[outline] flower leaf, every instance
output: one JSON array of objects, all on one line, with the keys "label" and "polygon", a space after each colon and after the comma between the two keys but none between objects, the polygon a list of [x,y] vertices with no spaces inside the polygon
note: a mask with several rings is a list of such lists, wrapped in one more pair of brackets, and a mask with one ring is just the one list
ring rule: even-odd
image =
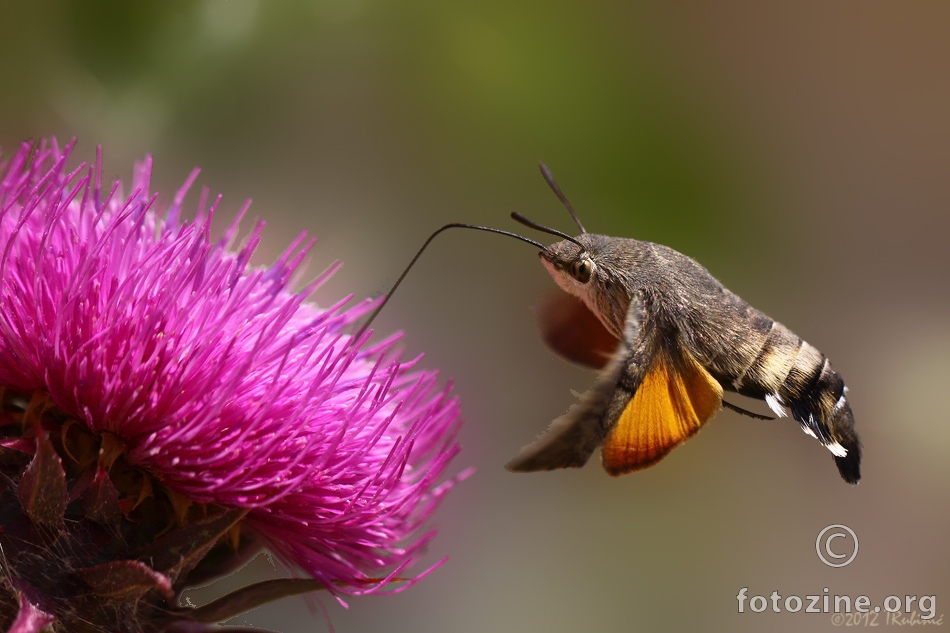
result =
[{"label": "flower leaf", "polygon": [[188,584],[193,587],[211,583],[215,580],[229,575],[237,571],[260,553],[264,545],[263,540],[255,533],[243,529],[236,550],[229,548],[215,548],[188,574]]},{"label": "flower leaf", "polygon": [[166,574],[175,582],[180,577],[184,577],[193,569],[224,534],[247,514],[247,509],[234,509],[212,518],[190,524],[172,531],[152,544],[137,551],[134,556],[139,560],[148,561],[152,568]]},{"label": "flower leaf", "polygon": [[14,581],[14,587],[19,603],[19,609],[16,618],[6,633],[39,633],[49,624],[55,621],[55,616],[41,604],[42,602],[35,589],[21,581]]},{"label": "flower leaf", "polygon": [[171,580],[165,575],[154,570],[143,562],[125,560],[112,562],[93,567],[80,569],[75,573],[100,596],[122,600],[136,601],[150,590],[156,589],[171,601],[174,597]]},{"label": "flower leaf", "polygon": [[21,477],[17,492],[21,505],[33,523],[61,531],[64,527],[64,518],[66,506],[66,477],[62,462],[46,432],[37,426],[36,449],[33,459]]},{"label": "flower leaf", "polygon": [[91,519],[103,525],[117,525],[122,517],[119,502],[118,492],[104,468],[100,465],[92,483],[85,491],[82,497],[83,506],[87,516]]}]

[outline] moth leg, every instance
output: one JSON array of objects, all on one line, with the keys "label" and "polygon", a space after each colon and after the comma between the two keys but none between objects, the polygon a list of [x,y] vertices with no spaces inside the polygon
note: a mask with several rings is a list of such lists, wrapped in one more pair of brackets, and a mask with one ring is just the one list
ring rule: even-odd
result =
[{"label": "moth leg", "polygon": [[775,417],[765,415],[757,414],[723,400],[722,403],[723,406],[740,414],[745,415],[754,419],[769,421],[775,420]]}]

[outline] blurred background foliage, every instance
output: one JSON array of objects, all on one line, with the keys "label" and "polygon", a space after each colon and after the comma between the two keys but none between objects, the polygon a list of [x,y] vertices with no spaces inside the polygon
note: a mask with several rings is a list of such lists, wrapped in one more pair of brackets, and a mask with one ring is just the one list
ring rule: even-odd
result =
[{"label": "blurred background foliage", "polygon": [[[496,0],[224,0],[141,2],[114,0],[0,0],[0,145],[6,155],[24,138],[79,137],[78,156],[87,159],[103,144],[107,172],[128,181],[133,159],[155,155],[154,188],[168,200],[193,165],[203,166],[200,183],[225,194],[223,215],[233,214],[246,197],[269,226],[257,262],[270,262],[300,229],[319,236],[312,272],[339,258],[347,264],[316,300],[381,293],[432,229],[455,220],[512,229],[511,210],[570,232],[571,222],[536,172],[539,158],[549,164],[589,230],[663,242],[696,258],[738,294],[785,323],[829,355],[848,382],[866,450],[865,480],[855,489],[840,482],[827,453],[789,422],[761,423],[724,412],[698,437],[649,471],[612,481],[594,463],[582,471],[515,477],[500,467],[588,387],[593,377],[547,354],[534,332],[530,306],[551,284],[531,251],[511,240],[474,233],[448,234],[435,243],[376,324],[380,331],[405,329],[407,348],[455,378],[467,421],[460,465],[479,469],[444,505],[428,562],[450,555],[449,564],[403,595],[354,599],[348,612],[325,601],[337,631],[822,630],[834,628],[828,615],[737,613],[735,594],[747,585],[750,594],[838,592],[854,595],[936,594],[940,614],[947,592],[950,427],[942,397],[950,380],[947,248],[950,158],[950,8],[945,2],[659,2]],[[856,563],[836,571],[819,564],[813,538],[830,523],[848,523],[863,540]],[[236,621],[287,631],[319,630],[326,625],[299,599],[255,611]],[[276,572],[262,557],[231,584]]]}]

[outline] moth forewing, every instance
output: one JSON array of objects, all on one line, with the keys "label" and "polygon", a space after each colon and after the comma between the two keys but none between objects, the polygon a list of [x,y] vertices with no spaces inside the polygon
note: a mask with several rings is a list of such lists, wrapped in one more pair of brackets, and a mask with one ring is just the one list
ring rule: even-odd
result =
[{"label": "moth forewing", "polygon": [[623,338],[592,388],[581,396],[580,402],[571,406],[567,413],[556,419],[542,436],[533,443],[524,447],[517,456],[506,464],[507,469],[514,472],[527,472],[572,467],[580,467],[586,464],[595,450],[603,444],[620,414],[632,395],[632,391],[618,386],[635,361],[633,353],[642,334],[640,323],[642,316],[642,309],[638,301],[633,301],[630,306]]}]

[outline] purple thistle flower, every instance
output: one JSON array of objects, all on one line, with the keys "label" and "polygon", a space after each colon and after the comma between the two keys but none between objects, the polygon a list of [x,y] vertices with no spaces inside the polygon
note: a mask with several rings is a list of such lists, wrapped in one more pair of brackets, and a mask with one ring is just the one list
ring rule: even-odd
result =
[{"label": "purple thistle flower", "polygon": [[[300,292],[291,291],[312,241],[301,237],[268,269],[247,266],[264,224],[259,222],[236,252],[237,220],[217,243],[210,240],[211,219],[221,197],[208,207],[205,190],[194,222],[180,221],[181,203],[198,173],[195,169],[164,213],[156,212],[156,196],[149,193],[150,157],[135,167],[131,193],[126,199],[118,182],[106,193],[101,188],[101,151],[94,166],[65,170],[72,144],[61,151],[54,140],[35,147],[25,143],[0,170],[0,388],[4,406],[0,423],[0,468],[20,485],[16,502],[0,503],[0,541],[7,559],[0,582],[10,596],[0,603],[0,625],[29,620],[46,622],[30,610],[63,620],[74,607],[46,576],[81,577],[89,589],[139,577],[154,604],[183,589],[187,577],[227,570],[231,563],[198,564],[208,549],[263,541],[283,559],[335,593],[363,594],[384,587],[434,534],[422,526],[456,479],[439,483],[448,463],[457,452],[458,405],[432,373],[414,369],[418,359],[403,363],[394,347],[398,335],[370,346],[366,334],[355,342],[346,329],[374,305],[369,299],[345,310],[349,297],[324,310],[304,301],[337,268],[336,264]],[[25,511],[36,530],[57,541],[100,542],[98,531],[77,532],[70,525],[105,525],[131,548],[121,556],[58,563],[52,571],[24,554],[16,567],[18,542],[10,538],[11,515]],[[214,533],[191,563],[159,569],[140,562],[158,560],[155,542],[194,540],[198,528]]]}]

